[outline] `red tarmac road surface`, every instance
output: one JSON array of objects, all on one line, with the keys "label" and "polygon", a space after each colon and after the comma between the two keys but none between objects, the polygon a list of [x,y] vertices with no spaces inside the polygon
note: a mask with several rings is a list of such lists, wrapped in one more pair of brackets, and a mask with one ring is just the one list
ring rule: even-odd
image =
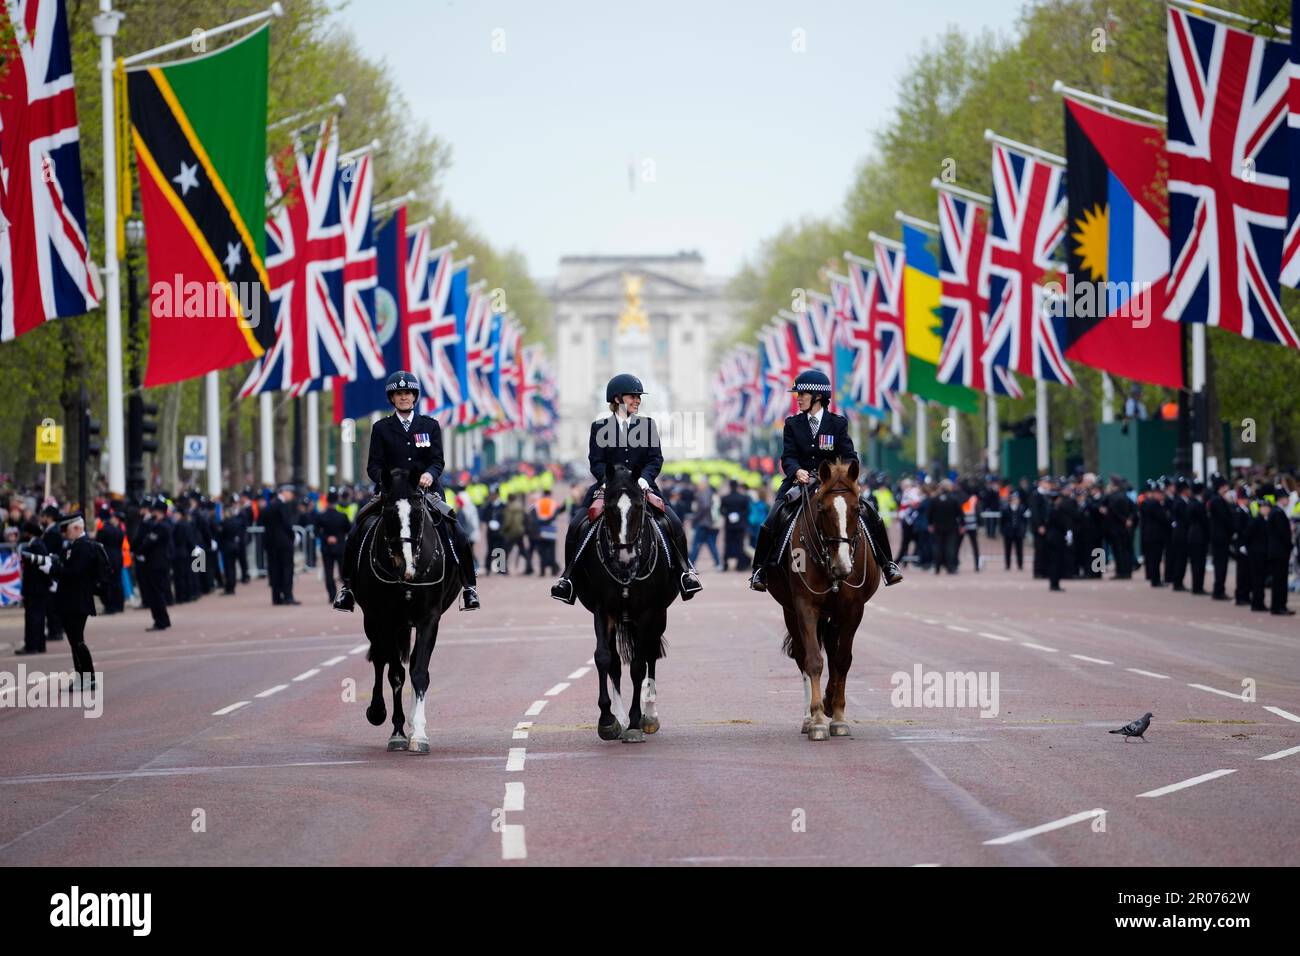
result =
[{"label": "red tarmac road surface", "polygon": [[[1300,627],[1295,622],[1130,581],[1066,582],[1064,594],[999,566],[948,578],[917,572],[874,598],[856,640],[848,710],[854,736],[813,743],[799,733],[803,688],[792,662],[780,654],[781,617],[772,598],[747,591],[743,573],[704,573],[705,592],[669,612],[669,656],[657,668],[661,731],[640,744],[599,741],[591,618],[548,597],[548,579],[494,576],[482,585],[483,611],[447,614],[432,660],[428,756],[385,752],[389,726],[371,727],[363,717],[374,673],[365,658],[360,616],[331,611],[318,581],[298,578],[299,608],[272,608],[264,581],[174,609],[171,631],[147,635],[145,611],[92,620],[87,634],[106,689],[101,718],[88,720],[78,710],[18,708],[14,692],[0,699],[0,865],[528,864],[1279,865],[1300,860]],[[982,718],[977,707],[893,707],[891,674],[927,670],[988,672],[998,677],[998,716]],[[71,668],[65,643],[36,658],[11,655],[22,615],[0,616],[0,671]],[[1106,733],[1149,710],[1155,714],[1146,744]],[[1244,680],[1254,681],[1254,700],[1239,700]]]}]

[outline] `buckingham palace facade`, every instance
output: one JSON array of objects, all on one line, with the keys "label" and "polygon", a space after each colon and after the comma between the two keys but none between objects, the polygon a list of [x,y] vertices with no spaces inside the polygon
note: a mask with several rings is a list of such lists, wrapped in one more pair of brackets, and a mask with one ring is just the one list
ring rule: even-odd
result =
[{"label": "buckingham palace facade", "polygon": [[739,324],[739,307],[727,293],[728,278],[707,275],[702,257],[694,251],[671,255],[617,256],[581,255],[563,257],[549,293],[554,324],[553,352],[560,403],[557,456],[560,462],[585,461],[591,420],[608,413],[603,394],[608,379],[622,371],[640,376],[647,392],[640,412],[654,419],[661,430],[665,459],[712,457],[715,453],[712,381],[717,360]]}]

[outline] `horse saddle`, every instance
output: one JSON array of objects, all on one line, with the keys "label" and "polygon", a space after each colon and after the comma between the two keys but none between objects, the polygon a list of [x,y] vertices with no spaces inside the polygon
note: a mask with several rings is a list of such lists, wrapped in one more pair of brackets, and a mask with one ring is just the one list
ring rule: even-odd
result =
[{"label": "horse saddle", "polygon": [[587,516],[589,521],[593,522],[597,520],[603,512],[605,504],[603,496],[597,496],[592,502],[588,509]]}]

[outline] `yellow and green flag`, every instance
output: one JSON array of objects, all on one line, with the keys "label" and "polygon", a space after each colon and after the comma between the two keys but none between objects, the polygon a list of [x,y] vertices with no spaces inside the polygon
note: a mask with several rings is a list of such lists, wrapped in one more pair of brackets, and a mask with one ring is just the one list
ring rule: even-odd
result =
[{"label": "yellow and green flag", "polygon": [[905,257],[903,301],[906,351],[908,357],[907,390],[921,398],[952,406],[963,412],[974,413],[979,409],[978,393],[964,386],[941,383],[937,379],[937,368],[942,346],[940,307],[941,287],[937,261],[929,246],[929,237],[921,229],[905,224],[902,228]]}]

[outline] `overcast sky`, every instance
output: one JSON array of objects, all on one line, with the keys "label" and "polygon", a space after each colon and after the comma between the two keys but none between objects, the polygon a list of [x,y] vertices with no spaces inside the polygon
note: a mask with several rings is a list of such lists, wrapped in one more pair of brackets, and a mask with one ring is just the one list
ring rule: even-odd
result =
[{"label": "overcast sky", "polygon": [[891,113],[899,78],[924,41],[950,22],[971,33],[987,27],[1009,36],[1021,4],[1016,0],[814,0],[780,3],[769,0],[601,0],[355,0],[341,15],[371,57],[384,59],[417,116],[452,147],[452,166],[444,181],[451,202],[496,245],[521,249],[535,277],[552,276],[561,254],[702,252],[710,272],[730,275],[764,238],[788,221],[838,212],[856,168]]}]

